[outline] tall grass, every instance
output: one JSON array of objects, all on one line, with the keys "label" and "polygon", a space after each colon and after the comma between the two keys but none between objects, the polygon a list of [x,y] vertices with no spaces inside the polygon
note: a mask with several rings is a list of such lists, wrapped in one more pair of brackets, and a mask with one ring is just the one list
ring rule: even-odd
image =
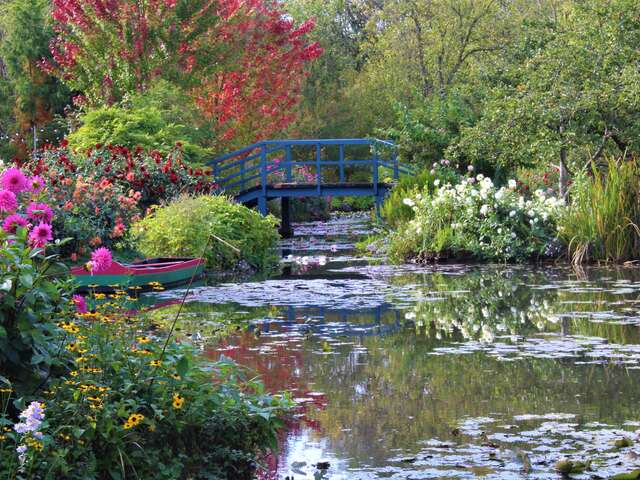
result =
[{"label": "tall grass", "polygon": [[578,178],[571,191],[572,199],[565,215],[560,222],[560,236],[565,240],[572,263],[577,264],[595,261],[610,262],[622,262],[638,258],[640,254],[640,188],[640,170],[637,160],[628,161],[608,158],[605,167],[601,169],[592,164],[589,175],[585,174]]},{"label": "tall grass", "polygon": [[422,191],[426,187],[429,191],[433,191],[433,182],[436,177],[430,173],[429,169],[423,169],[415,176],[404,176],[391,191],[383,203],[380,214],[389,228],[395,229],[414,218],[414,213],[411,208],[403,203],[403,200],[417,191]]}]

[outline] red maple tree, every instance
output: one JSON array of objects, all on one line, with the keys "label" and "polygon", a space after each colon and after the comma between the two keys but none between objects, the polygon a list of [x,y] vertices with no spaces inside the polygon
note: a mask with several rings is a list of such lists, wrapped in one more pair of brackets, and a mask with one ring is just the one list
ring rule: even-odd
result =
[{"label": "red maple tree", "polygon": [[311,19],[297,26],[288,14],[279,9],[277,0],[106,0],[53,0],[53,14],[57,34],[51,46],[53,61],[40,63],[44,70],[61,78],[72,88],[82,94],[77,99],[91,105],[112,104],[120,101],[128,95],[146,90],[159,78],[173,82],[189,92],[205,117],[214,120],[218,143],[259,140],[287,127],[295,118],[301,87],[308,63],[322,54],[322,47],[308,38],[315,25]]}]

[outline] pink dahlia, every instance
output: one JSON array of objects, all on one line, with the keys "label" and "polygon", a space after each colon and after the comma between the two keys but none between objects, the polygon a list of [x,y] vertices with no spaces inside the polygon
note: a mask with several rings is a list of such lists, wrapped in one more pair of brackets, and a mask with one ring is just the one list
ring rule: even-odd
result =
[{"label": "pink dahlia", "polygon": [[18,227],[27,227],[28,223],[27,219],[18,214],[13,214],[6,217],[3,223],[2,228],[5,232],[11,234],[15,234]]},{"label": "pink dahlia", "polygon": [[12,213],[17,209],[18,205],[16,195],[12,191],[8,190],[4,190],[0,189],[0,212]]},{"label": "pink dahlia", "polygon": [[32,193],[37,194],[41,192],[44,189],[45,185],[44,181],[40,176],[36,175],[31,177],[30,177],[28,181],[28,188]]},{"label": "pink dahlia", "polygon": [[45,246],[47,242],[52,240],[53,238],[51,225],[41,222],[33,229],[29,235],[30,244],[36,248],[41,248]]},{"label": "pink dahlia", "polygon": [[52,222],[53,216],[53,210],[46,203],[36,202],[31,202],[27,208],[27,214],[30,219],[37,221],[48,223]]},{"label": "pink dahlia", "polygon": [[76,295],[78,294],[74,295],[73,294],[72,300],[76,308],[77,313],[82,314],[84,314],[88,312],[87,304],[86,303],[85,298],[81,295]]},{"label": "pink dahlia", "polygon": [[18,168],[9,168],[2,174],[1,182],[4,188],[11,191],[15,193],[19,193],[27,189],[28,185],[27,178],[22,171]]},{"label": "pink dahlia", "polygon": [[87,265],[89,270],[93,273],[100,273],[110,268],[113,262],[112,255],[109,249],[105,247],[101,247],[92,252],[91,259]]}]

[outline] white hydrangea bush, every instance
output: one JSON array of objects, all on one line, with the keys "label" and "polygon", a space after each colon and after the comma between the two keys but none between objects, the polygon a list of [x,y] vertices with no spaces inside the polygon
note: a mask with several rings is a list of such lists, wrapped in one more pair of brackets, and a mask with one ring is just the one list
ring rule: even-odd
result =
[{"label": "white hydrangea bush", "polygon": [[565,207],[564,201],[538,190],[529,199],[518,193],[515,180],[510,180],[507,186],[497,188],[490,179],[480,174],[474,177],[465,177],[457,184],[436,185],[437,189],[431,196],[423,191],[404,199],[404,203],[414,209],[415,217],[406,226],[401,236],[420,251],[437,253],[446,250],[459,254],[470,255],[484,260],[515,261],[544,257],[555,257],[562,252],[561,244],[557,237],[557,221]]}]

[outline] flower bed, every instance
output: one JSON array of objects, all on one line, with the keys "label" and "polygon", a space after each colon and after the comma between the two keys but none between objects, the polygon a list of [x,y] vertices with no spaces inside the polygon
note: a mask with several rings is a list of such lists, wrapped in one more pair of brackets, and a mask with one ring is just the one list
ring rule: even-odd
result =
[{"label": "flower bed", "polygon": [[[0,478],[40,479],[135,478],[173,479],[179,478],[252,479],[259,451],[274,446],[280,414],[289,406],[288,400],[266,394],[260,382],[246,379],[240,369],[229,361],[210,362],[204,367],[189,344],[174,342],[163,330],[134,314],[132,301],[123,290],[107,295],[96,292],[87,299],[73,294],[73,281],[65,274],[50,275],[49,267],[57,258],[45,255],[51,245],[58,245],[49,222],[55,219],[53,210],[44,202],[48,190],[39,177],[28,177],[18,168],[4,169],[0,178],[0,360]],[[112,262],[111,252],[103,246],[94,251],[86,267],[96,274],[109,268]]]},{"label": "flower bed", "polygon": [[181,150],[176,149],[165,155],[155,151],[147,153],[141,149],[130,150],[124,147],[98,145],[83,155],[72,154],[63,142],[62,148],[47,148],[26,165],[26,169],[36,176],[47,180],[47,198],[53,200],[52,206],[56,214],[54,229],[60,238],[72,238],[64,252],[74,257],[88,253],[88,247],[104,246],[130,247],[127,234],[130,225],[142,218],[149,207],[172,199],[182,193],[206,193],[213,187],[213,180],[206,169],[190,167],[181,160]]}]

